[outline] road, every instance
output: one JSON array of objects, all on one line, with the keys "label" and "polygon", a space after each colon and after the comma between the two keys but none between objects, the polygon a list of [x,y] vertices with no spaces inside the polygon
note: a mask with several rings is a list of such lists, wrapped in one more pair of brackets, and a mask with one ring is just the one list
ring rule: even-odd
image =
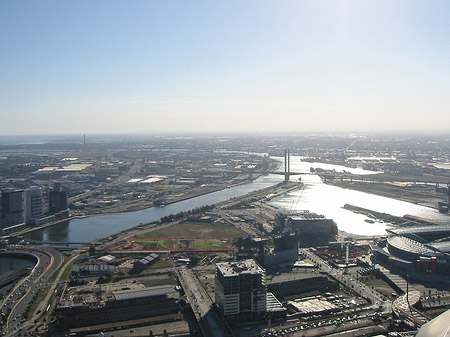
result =
[{"label": "road", "polygon": [[48,281],[51,276],[62,264],[64,257],[60,252],[52,248],[46,247],[14,247],[8,250],[9,253],[17,252],[19,254],[27,253],[37,257],[37,262],[29,275],[21,280],[4,299],[0,306],[1,313],[11,312],[6,320],[4,327],[4,332],[6,336],[15,336],[30,323],[23,317],[27,307],[43,284]]},{"label": "road", "polygon": [[232,336],[231,331],[225,323],[218,315],[216,310],[213,308],[213,304],[209,296],[193,272],[193,271],[185,267],[181,267],[176,270],[181,284],[185,292],[187,299],[191,306],[203,332],[203,336],[212,336],[219,337]]},{"label": "road", "polygon": [[356,277],[346,273],[346,271],[331,266],[325,261],[315,254],[308,248],[303,248],[299,250],[300,254],[303,254],[320,267],[320,270],[328,274],[354,291],[364,298],[368,298],[371,302],[374,310],[381,308],[384,313],[390,313],[392,310],[392,302],[384,300],[384,296],[375,290],[356,279]]}]

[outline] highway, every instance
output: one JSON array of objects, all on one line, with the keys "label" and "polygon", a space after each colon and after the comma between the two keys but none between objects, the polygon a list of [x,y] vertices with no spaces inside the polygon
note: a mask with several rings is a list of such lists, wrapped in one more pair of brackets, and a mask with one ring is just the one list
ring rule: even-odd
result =
[{"label": "highway", "polygon": [[24,316],[27,307],[38,291],[51,276],[62,264],[64,260],[64,256],[57,250],[47,247],[14,247],[8,249],[8,253],[16,253],[21,254],[25,253],[33,255],[37,258],[37,262],[29,275],[18,282],[14,287],[10,293],[6,295],[0,306],[1,313],[5,316],[8,311],[10,312],[4,325],[3,333],[7,336],[15,336],[28,325]]}]

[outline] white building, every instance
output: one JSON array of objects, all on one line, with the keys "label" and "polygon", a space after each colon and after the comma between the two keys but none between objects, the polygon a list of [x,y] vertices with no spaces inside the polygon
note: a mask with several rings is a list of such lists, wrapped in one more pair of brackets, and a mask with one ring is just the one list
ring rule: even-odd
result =
[{"label": "white building", "polygon": [[218,263],[216,265],[215,293],[216,299],[216,303],[221,313],[229,320],[249,321],[262,319],[266,311],[267,294],[266,281],[266,271],[252,259],[242,261]]},{"label": "white building", "polygon": [[28,187],[24,192],[24,220],[26,224],[35,224],[37,219],[43,216],[43,203],[42,198],[41,191],[40,187],[36,186]]}]

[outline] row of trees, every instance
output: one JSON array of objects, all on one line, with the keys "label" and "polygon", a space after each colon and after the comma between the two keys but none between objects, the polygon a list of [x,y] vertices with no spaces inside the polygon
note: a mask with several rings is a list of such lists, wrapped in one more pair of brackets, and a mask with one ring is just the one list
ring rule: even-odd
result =
[{"label": "row of trees", "polygon": [[174,214],[170,214],[161,218],[160,221],[161,224],[168,223],[174,221],[180,220],[188,216],[196,214],[200,214],[208,211],[214,208],[214,205],[207,205],[187,211]]}]

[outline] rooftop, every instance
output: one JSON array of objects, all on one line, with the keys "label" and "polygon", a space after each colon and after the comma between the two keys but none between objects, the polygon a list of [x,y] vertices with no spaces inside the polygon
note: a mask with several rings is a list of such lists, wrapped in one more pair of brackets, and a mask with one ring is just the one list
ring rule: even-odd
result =
[{"label": "rooftop", "polygon": [[444,233],[442,234],[448,233],[450,236],[450,225],[428,225],[426,226],[411,226],[399,228],[391,228],[387,230],[390,234],[401,235],[409,234],[412,233],[420,236],[421,234],[434,233]]},{"label": "rooftop", "polygon": [[388,239],[389,246],[390,245],[407,252],[412,253],[423,256],[435,256],[438,252],[431,249],[422,243],[405,236],[390,236]]},{"label": "rooftop", "polygon": [[174,286],[168,285],[164,285],[162,286],[158,286],[139,289],[134,289],[119,291],[115,291],[112,293],[116,301],[133,300],[142,298],[146,298],[155,296],[168,295],[176,292]]},{"label": "rooftop", "polygon": [[216,266],[221,272],[224,276],[236,276],[243,273],[256,274],[262,274],[266,271],[261,267],[252,259],[244,260],[235,262],[231,262],[217,263]]}]

